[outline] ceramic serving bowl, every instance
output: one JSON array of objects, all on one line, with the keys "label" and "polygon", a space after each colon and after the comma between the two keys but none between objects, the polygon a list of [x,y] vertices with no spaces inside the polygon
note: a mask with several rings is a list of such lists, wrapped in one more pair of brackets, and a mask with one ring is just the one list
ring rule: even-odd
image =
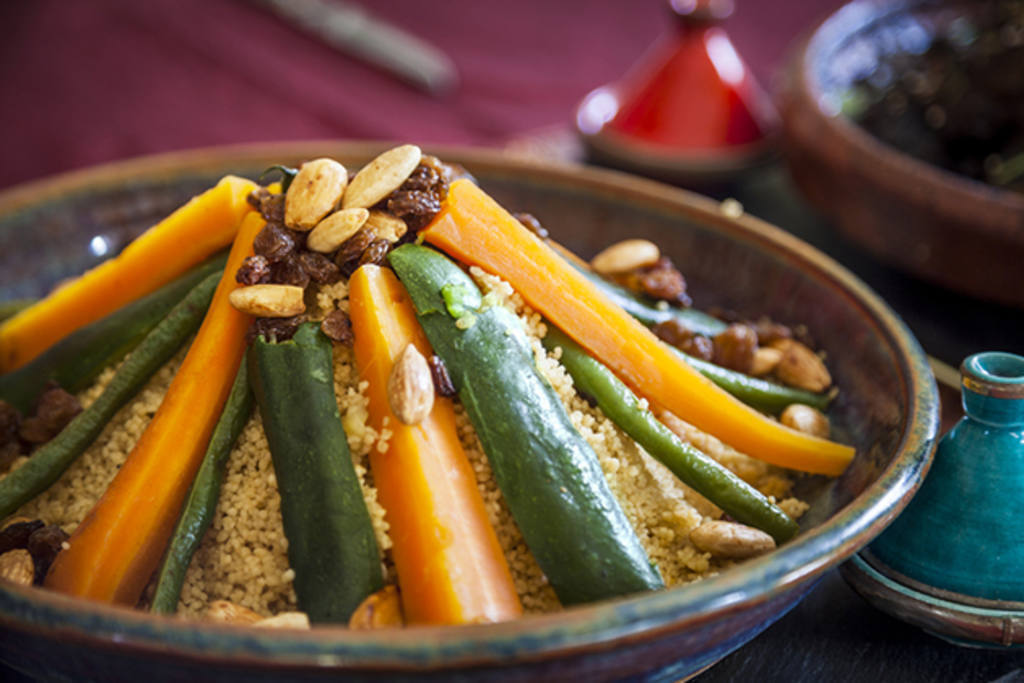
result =
[{"label": "ceramic serving bowl", "polygon": [[[839,479],[800,478],[797,492],[811,503],[800,536],[777,551],[690,586],[620,599],[501,624],[453,628],[421,627],[385,632],[349,631],[339,628],[276,632],[185,621],[81,601],[36,589],[0,585],[0,661],[36,675],[76,679],[318,680],[343,674],[357,680],[478,678],[678,679],[700,670],[745,643],[800,600],[824,571],[840,563],[878,534],[909,500],[928,467],[936,435],[938,410],[935,385],[922,350],[891,309],[848,271],[802,242],[750,216],[727,217],[715,202],[669,187],[612,172],[518,161],[481,150],[431,149],[445,160],[461,162],[507,208],[534,213],[555,237],[585,257],[623,237],[646,237],[660,244],[686,274],[696,302],[806,325],[829,354],[829,363],[841,391],[832,414],[838,435],[857,447],[858,458]],[[9,190],[0,197],[0,293],[4,298],[37,295],[61,278],[82,270],[228,171],[255,177],[267,165],[329,155],[356,167],[381,150],[381,145],[327,142],[216,149],[119,163]]]},{"label": "ceramic serving bowl", "polygon": [[789,68],[778,100],[783,122],[783,148],[794,179],[810,201],[834,222],[844,236],[887,263],[938,284],[981,298],[1015,306],[1024,306],[1024,289],[1020,285],[1020,264],[1024,256],[1024,195],[985,184],[920,161],[884,143],[841,113],[842,105],[854,82],[873,73],[885,52],[921,49],[922,42],[963,13],[969,15],[973,3],[965,0],[857,0],[846,5],[822,23],[798,51]]}]

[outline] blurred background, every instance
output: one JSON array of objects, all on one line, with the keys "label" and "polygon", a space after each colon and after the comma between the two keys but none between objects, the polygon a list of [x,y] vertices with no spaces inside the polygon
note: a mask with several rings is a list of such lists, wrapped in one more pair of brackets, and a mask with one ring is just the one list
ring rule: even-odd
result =
[{"label": "blurred background", "polygon": [[[672,29],[671,13],[663,0],[521,0],[517,2],[471,1],[363,0],[359,6],[380,20],[428,42],[449,57],[458,74],[458,86],[437,97],[410,86],[389,73],[341,53],[286,22],[261,0],[91,0],[87,2],[35,0],[0,3],[0,17],[7,36],[0,46],[0,146],[4,151],[0,187],[101,162],[157,152],[223,144],[273,140],[348,138],[501,146],[528,135],[571,126],[577,104],[589,90],[621,77],[657,38]],[[726,27],[756,76],[769,86],[793,41],[840,5],[837,0],[786,0],[782,2],[741,2]]]}]

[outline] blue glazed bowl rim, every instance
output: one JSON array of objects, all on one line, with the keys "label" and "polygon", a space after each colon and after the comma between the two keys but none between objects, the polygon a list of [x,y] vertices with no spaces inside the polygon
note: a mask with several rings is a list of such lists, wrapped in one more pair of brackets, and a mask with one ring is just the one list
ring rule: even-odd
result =
[{"label": "blue glazed bowl rim", "polygon": [[[832,259],[785,232],[748,215],[726,218],[715,201],[670,186],[616,172],[565,164],[511,158],[496,151],[454,147],[430,147],[432,153],[496,175],[513,174],[539,184],[567,186],[679,213],[797,260],[864,311],[892,347],[900,365],[908,418],[893,460],[872,484],[825,522],[771,554],[691,585],[498,624],[457,627],[415,627],[383,633],[326,627],[307,631],[274,631],[186,621],[118,607],[89,603],[40,589],[0,586],[0,626],[120,651],[126,648],[139,655],[230,662],[233,666],[305,666],[370,671],[376,669],[420,671],[502,663],[546,660],[573,654],[607,651],[641,640],[691,629],[771,601],[814,579],[852,555],[882,531],[911,498],[930,465],[938,428],[938,394],[926,355],[899,317],[865,284]],[[172,180],[184,174],[250,166],[262,161],[330,155],[340,158],[368,159],[388,145],[377,142],[326,141],[266,143],[179,152],[113,163],[20,186],[0,194],[0,215],[71,194],[140,178]]]}]

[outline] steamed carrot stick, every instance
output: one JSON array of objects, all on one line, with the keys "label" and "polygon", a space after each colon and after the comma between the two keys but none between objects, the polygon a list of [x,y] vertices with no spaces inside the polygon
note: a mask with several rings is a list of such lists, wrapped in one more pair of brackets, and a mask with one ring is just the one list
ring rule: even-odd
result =
[{"label": "steamed carrot stick", "polygon": [[245,334],[250,318],[232,307],[227,299],[236,286],[235,274],[245,257],[251,255],[253,239],[265,224],[260,216],[252,212],[244,219],[233,244],[225,270],[203,322],[160,407],[107,490],[68,540],[70,547],[59,554],[46,579],[46,586],[66,593],[95,600],[135,605],[160,559],[228,395],[245,351]]},{"label": "steamed carrot stick", "polygon": [[0,327],[0,372],[8,372],[25,364],[70,333],[165,285],[231,242],[244,215],[251,210],[245,198],[256,186],[251,181],[227,175],[217,185],[196,197],[138,237],[117,256],[99,265],[57,289],[45,298],[8,319]]},{"label": "steamed carrot stick", "polygon": [[737,449],[766,462],[807,472],[840,475],[855,455],[854,448],[792,430],[750,408],[704,378],[657,337],[608,298],[604,293],[470,181],[460,180],[453,183],[440,212],[420,234],[427,241],[461,261],[478,266],[505,279],[536,309],[612,370],[626,384],[653,403],[672,412]]},{"label": "steamed carrot stick", "polygon": [[355,337],[355,353],[361,379],[367,381],[371,424],[376,430],[391,430],[388,451],[371,450],[370,461],[379,499],[386,508],[405,617],[408,623],[456,624],[499,621],[518,617],[523,612],[509,570],[475,482],[473,471],[459,441],[451,401],[438,396],[428,417],[416,425],[401,424],[390,408],[386,387],[395,361],[410,342],[428,359],[433,351],[418,323],[408,294],[391,271],[370,265],[360,267],[350,279],[350,311]]}]

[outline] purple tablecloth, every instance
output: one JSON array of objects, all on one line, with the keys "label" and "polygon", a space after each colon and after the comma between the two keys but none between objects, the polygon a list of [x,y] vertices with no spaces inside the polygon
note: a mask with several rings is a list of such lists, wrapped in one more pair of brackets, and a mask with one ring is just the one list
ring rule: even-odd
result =
[{"label": "purple tablecloth", "polygon": [[[6,30],[0,45],[0,187],[105,161],[163,151],[251,141],[327,138],[356,138],[495,146],[538,129],[571,123],[575,105],[588,90],[620,76],[669,25],[669,13],[663,0],[524,0],[502,3],[474,1],[365,0],[362,4],[376,15],[431,41],[454,59],[462,85],[447,98],[435,99],[330,48],[288,26],[251,0],[37,0],[0,3],[0,21]],[[838,5],[838,0],[786,0],[782,2],[740,2],[726,28],[756,74],[768,85],[793,39]]]}]

